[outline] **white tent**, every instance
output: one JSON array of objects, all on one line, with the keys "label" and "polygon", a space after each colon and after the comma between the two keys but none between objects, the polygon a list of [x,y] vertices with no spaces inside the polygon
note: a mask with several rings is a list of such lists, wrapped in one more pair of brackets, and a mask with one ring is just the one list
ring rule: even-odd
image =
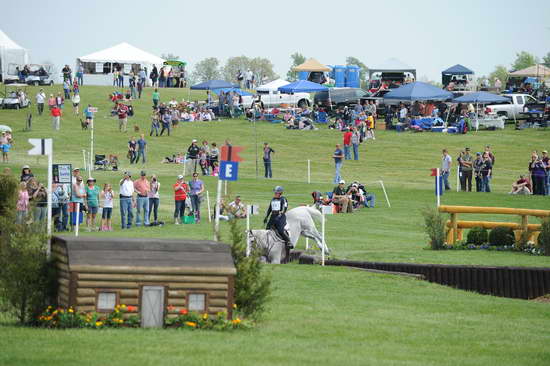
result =
[{"label": "white tent", "polygon": [[287,85],[291,82],[281,79],[277,79],[275,80],[270,82],[266,84],[260,86],[255,89],[258,91],[263,92],[267,92],[273,90],[278,90],[279,87],[286,85]]},{"label": "white tent", "polygon": [[28,51],[9,38],[1,29],[0,31],[0,73],[2,80],[11,79],[17,79],[17,74],[14,67],[29,63]]}]

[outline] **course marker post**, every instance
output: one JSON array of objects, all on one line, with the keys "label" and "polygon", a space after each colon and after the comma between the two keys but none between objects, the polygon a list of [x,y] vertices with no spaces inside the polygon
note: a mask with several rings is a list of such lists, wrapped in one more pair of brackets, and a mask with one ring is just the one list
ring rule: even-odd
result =
[{"label": "course marker post", "polygon": [[311,182],[311,161],[309,158],[307,161],[307,183],[310,184]]},{"label": "course marker post", "polygon": [[386,191],[385,188],[384,184],[382,180],[379,181],[379,182],[383,190],[383,192],[385,196],[385,198],[389,208],[391,208],[391,205]]},{"label": "course marker post", "polygon": [[209,195],[209,191],[206,191],[207,203],[208,215],[208,219],[210,223],[211,221],[211,208]]},{"label": "course marker post", "polygon": [[321,253],[322,251],[321,264],[323,266],[325,266],[325,216],[326,215],[322,214],[321,227],[322,225],[322,246]]}]

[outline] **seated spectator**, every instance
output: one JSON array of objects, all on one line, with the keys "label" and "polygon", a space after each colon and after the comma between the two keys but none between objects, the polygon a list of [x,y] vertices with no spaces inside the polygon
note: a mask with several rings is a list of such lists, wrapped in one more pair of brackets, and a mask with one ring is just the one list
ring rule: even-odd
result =
[{"label": "seated spectator", "polygon": [[246,210],[246,206],[242,203],[240,196],[236,196],[234,201],[230,202],[228,206],[229,215],[232,216],[237,219],[246,218],[247,214]]},{"label": "seated spectator", "polygon": [[529,195],[533,192],[532,191],[531,185],[528,179],[526,179],[524,175],[520,175],[520,177],[516,182],[512,184],[512,189],[509,193],[509,194],[518,195]]},{"label": "seated spectator", "polygon": [[340,180],[338,185],[333,189],[333,193],[332,202],[336,204],[341,205],[341,212],[348,213],[352,213],[352,205],[350,204],[350,200],[348,196],[347,197],[347,192],[345,188],[345,180]]}]

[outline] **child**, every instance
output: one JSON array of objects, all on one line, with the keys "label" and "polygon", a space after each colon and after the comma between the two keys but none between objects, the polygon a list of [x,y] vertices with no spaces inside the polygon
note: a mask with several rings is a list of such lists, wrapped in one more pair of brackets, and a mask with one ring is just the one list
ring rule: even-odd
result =
[{"label": "child", "polygon": [[367,125],[367,139],[371,137],[374,141],[375,140],[374,129],[374,118],[372,114],[372,113],[369,112],[366,123]]},{"label": "child", "polygon": [[16,203],[17,213],[16,220],[17,224],[23,224],[26,217],[28,213],[29,205],[29,196],[26,182],[22,181],[19,186],[18,197],[17,205]]},{"label": "child", "polygon": [[214,176],[218,176],[219,174],[219,166],[218,161],[214,161],[212,164],[212,171],[211,175]]},{"label": "child", "polygon": [[5,142],[7,143],[2,144],[1,148],[2,152],[2,160],[4,163],[8,163],[9,161],[8,154],[11,147],[11,145],[9,142]]},{"label": "child", "polygon": [[200,151],[199,154],[199,161],[202,172],[202,173],[204,176],[209,175],[209,168],[208,163],[207,156],[205,151]]},{"label": "child", "polygon": [[112,225],[111,220],[113,205],[114,194],[112,188],[110,184],[105,184],[102,192],[101,193],[101,197],[103,200],[102,221],[101,226],[101,231],[112,231]]}]

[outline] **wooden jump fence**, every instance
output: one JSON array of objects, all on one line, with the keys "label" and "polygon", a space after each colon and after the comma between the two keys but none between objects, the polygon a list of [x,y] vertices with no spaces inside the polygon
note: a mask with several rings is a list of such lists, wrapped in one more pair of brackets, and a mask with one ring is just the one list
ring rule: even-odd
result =
[{"label": "wooden jump fence", "polygon": [[[531,240],[536,240],[541,226],[540,224],[529,224],[528,217],[532,216],[540,218],[546,218],[550,217],[550,210],[524,209],[513,208],[493,207],[459,206],[454,206],[442,205],[438,207],[440,212],[450,213],[451,217],[447,224],[448,229],[447,236],[447,244],[455,244],[457,240],[462,240],[463,236],[462,230],[466,228],[481,227],[488,229],[492,229],[499,226],[509,227],[516,231],[517,239],[525,232],[529,233]],[[458,214],[466,214],[464,213],[475,214],[493,214],[516,215],[521,218],[521,223],[507,222],[475,221],[466,221],[458,220]]]},{"label": "wooden jump fence", "polygon": [[[357,261],[340,260],[326,260],[324,265],[344,266],[394,272],[400,272],[421,275],[428,281],[455,288],[495,296],[525,299],[532,299],[550,293],[550,268],[520,267],[469,266],[461,265],[425,264],[403,263],[392,263]],[[301,254],[299,264],[316,264],[316,257]]]}]

